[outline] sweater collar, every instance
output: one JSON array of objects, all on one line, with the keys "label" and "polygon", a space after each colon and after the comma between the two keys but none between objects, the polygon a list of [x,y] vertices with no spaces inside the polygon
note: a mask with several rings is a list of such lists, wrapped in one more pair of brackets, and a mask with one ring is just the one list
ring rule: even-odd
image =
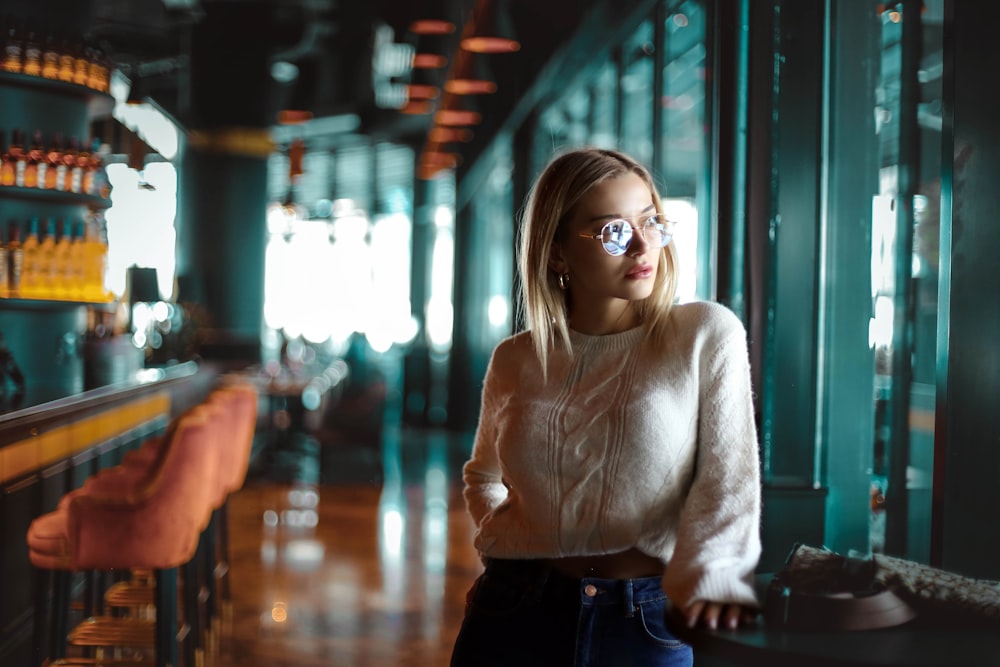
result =
[{"label": "sweater collar", "polygon": [[593,353],[619,351],[636,347],[645,337],[646,333],[644,327],[640,325],[624,332],[605,335],[590,335],[581,333],[571,329],[569,331],[569,336],[573,351],[581,353]]}]

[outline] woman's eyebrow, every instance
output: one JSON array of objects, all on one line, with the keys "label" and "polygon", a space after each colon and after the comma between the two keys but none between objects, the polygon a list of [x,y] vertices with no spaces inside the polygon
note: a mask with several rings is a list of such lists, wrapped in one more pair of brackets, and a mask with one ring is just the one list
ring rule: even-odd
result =
[{"label": "woman's eyebrow", "polygon": [[[609,214],[605,214],[592,217],[589,221],[592,222],[596,222],[602,220],[608,220],[626,218],[628,217],[618,213],[611,213]],[[651,204],[637,214],[635,215],[642,215],[655,210],[655,204]]]}]

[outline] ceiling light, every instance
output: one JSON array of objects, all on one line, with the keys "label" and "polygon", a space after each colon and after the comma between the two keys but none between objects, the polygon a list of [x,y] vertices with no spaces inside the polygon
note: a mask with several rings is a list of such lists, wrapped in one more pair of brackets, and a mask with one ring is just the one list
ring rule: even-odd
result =
[{"label": "ceiling light", "polygon": [[423,84],[408,84],[407,87],[408,98],[410,101],[417,100],[430,100],[435,99],[439,96],[440,91],[436,86]]},{"label": "ceiling light", "polygon": [[447,126],[460,126],[475,125],[481,122],[481,115],[477,112],[469,110],[455,109],[443,109],[435,113],[434,120],[438,125]]},{"label": "ceiling light", "polygon": [[508,0],[480,0],[476,7],[472,22],[471,34],[462,38],[460,44],[463,49],[477,53],[505,53],[516,52],[521,48],[509,13]]},{"label": "ceiling light", "polygon": [[462,127],[457,127],[451,126],[449,127],[441,126],[431,128],[428,134],[428,141],[439,144],[458,142],[467,142],[471,140],[473,135],[472,131]]},{"label": "ceiling light", "polygon": [[445,67],[448,61],[447,57],[438,54],[430,53],[418,53],[414,55],[412,66],[415,69],[439,69]]},{"label": "ceiling light", "polygon": [[484,57],[470,52],[460,52],[459,57],[456,62],[454,78],[447,80],[444,84],[444,88],[447,92],[458,95],[489,94],[496,92],[497,86],[490,71],[489,71]]},{"label": "ceiling light", "polygon": [[433,111],[433,107],[429,101],[421,100],[414,100],[407,103],[399,109],[401,113],[412,115],[422,115],[429,114]]},{"label": "ceiling light", "polygon": [[450,21],[442,19],[418,19],[411,23],[409,27],[409,31],[415,34],[422,35],[443,35],[450,34],[454,31],[456,27],[454,23]]}]

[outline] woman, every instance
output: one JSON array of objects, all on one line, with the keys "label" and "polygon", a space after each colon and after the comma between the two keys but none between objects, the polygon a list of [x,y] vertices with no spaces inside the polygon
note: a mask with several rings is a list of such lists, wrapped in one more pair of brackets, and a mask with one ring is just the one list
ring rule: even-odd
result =
[{"label": "woman", "polygon": [[758,610],[751,579],[759,557],[759,468],[745,330],[733,312],[708,301],[673,306],[678,277],[677,253],[670,243],[673,229],[647,170],[620,151],[586,148],[559,155],[543,170],[528,199],[519,259],[528,330],[502,341],[494,351],[484,383],[480,419],[471,457],[463,468],[465,502],[477,528],[475,544],[486,565],[469,594],[467,612],[453,651],[452,667],[495,665],[558,666],[692,665],[692,651],[664,627],[667,606],[681,612],[688,625],[733,628],[753,620]]}]

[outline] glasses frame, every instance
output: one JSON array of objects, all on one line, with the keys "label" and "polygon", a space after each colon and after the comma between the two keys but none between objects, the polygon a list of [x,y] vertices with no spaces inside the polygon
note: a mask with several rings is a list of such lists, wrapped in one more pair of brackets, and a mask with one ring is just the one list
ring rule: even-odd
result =
[{"label": "glasses frame", "polygon": [[[627,218],[617,218],[607,221],[597,234],[578,234],[578,237],[601,241],[602,248],[608,255],[618,257],[627,252],[637,231],[641,233],[646,242],[661,248],[666,247],[671,241],[673,237],[673,228],[676,223],[664,214],[659,212],[635,217],[646,220],[646,224],[640,229]],[[616,252],[608,247],[610,242],[604,240],[605,232],[614,225],[622,225],[622,236],[628,236],[623,244],[615,244]],[[661,238],[659,243],[650,240],[646,233],[655,229],[660,232]],[[648,222],[655,218],[657,222],[652,223]]]}]

